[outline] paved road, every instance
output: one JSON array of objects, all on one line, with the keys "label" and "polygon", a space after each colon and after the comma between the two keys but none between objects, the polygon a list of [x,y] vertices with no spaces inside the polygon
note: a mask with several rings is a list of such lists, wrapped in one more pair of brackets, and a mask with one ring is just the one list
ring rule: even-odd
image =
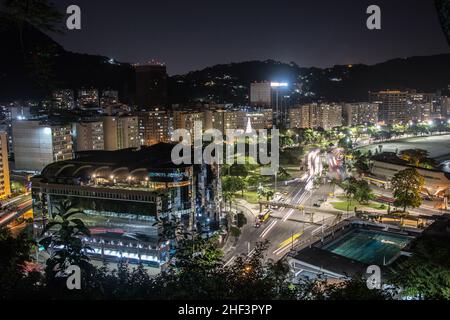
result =
[{"label": "paved road", "polygon": [[0,215],[0,226],[2,226],[6,225],[21,216],[32,208],[32,200],[30,195],[26,195],[28,196],[21,196],[19,201],[15,202],[13,206],[16,206],[14,210],[7,212],[2,211]]},{"label": "paved road", "polygon": [[[310,236],[314,233],[320,232],[322,223],[327,224],[331,224],[336,217],[332,215],[324,215],[324,218],[317,222],[317,215],[314,223],[310,223],[310,212],[301,212],[295,209],[285,208],[274,210],[269,220],[262,224],[260,228],[255,228],[253,222],[256,216],[250,212],[252,211],[242,207],[238,207],[247,215],[248,224],[243,228],[241,236],[235,246],[225,252],[225,261],[230,264],[237,256],[251,254],[257,242],[269,240],[269,248],[266,257],[275,260],[279,260],[299,241]],[[309,157],[310,169],[309,173],[303,180],[291,184],[287,186],[282,186],[277,190],[282,193],[285,203],[300,205],[311,206],[328,195],[332,191],[330,185],[323,186],[313,191],[313,177],[322,170],[321,165],[316,157],[321,157],[318,153],[313,152],[314,156]]]}]

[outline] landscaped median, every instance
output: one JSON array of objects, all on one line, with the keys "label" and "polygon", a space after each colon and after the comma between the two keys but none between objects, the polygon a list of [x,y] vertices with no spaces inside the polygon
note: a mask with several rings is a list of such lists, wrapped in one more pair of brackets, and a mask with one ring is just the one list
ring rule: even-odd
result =
[{"label": "landscaped median", "polygon": [[368,203],[361,203],[355,200],[348,200],[344,197],[338,197],[338,200],[343,200],[329,203],[332,205],[334,209],[342,211],[355,211],[355,209],[364,208],[368,208],[387,212],[387,206],[384,204],[377,202],[371,201]]}]

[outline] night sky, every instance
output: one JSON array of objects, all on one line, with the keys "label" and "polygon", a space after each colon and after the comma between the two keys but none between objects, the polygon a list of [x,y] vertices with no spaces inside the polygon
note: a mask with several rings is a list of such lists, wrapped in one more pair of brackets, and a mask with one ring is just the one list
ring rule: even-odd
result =
[{"label": "night sky", "polygon": [[[52,36],[68,50],[85,53],[104,55],[123,62],[143,62],[155,59],[166,63],[170,74],[179,74],[221,63],[271,59],[287,62],[292,61],[303,67],[325,67],[337,64],[362,63],[372,64],[392,58],[447,53],[449,49],[441,30],[432,0],[281,0],[273,1],[259,0],[183,0],[179,1],[141,0],[60,0],[54,1],[63,11],[70,4],[80,5],[82,13],[82,31],[67,31],[64,36]],[[372,4],[380,5],[382,12],[382,31],[369,31],[366,27],[366,8]]]}]

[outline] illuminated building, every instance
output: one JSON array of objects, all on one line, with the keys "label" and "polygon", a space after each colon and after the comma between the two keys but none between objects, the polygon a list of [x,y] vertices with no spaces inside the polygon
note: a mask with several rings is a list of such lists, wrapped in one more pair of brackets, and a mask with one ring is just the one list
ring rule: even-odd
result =
[{"label": "illuminated building", "polygon": [[172,118],[168,112],[164,110],[154,109],[156,110],[145,111],[143,110],[136,113],[138,117],[139,123],[139,133],[142,146],[143,145],[150,146],[156,144],[160,142],[171,142],[171,134],[173,130],[172,125]]},{"label": "illuminated building", "polygon": [[89,122],[81,122],[73,123],[72,128],[73,139],[74,145],[74,151],[100,150],[104,150],[104,138],[103,121],[91,121]]},{"label": "illuminated building", "polygon": [[343,109],[343,120],[344,120],[343,124],[347,126],[351,126],[373,124],[378,124],[378,114],[379,108],[378,104],[361,102],[359,103],[348,103],[344,104]]},{"label": "illuminated building", "polygon": [[75,106],[75,101],[74,94],[73,90],[67,89],[60,89],[62,90],[57,90],[53,91],[52,96],[53,106],[55,109],[70,110],[74,108]]},{"label": "illuminated building", "polygon": [[250,84],[250,102],[251,106],[255,107],[264,108],[271,108],[273,112],[273,118],[274,124],[281,124],[286,123],[287,119],[287,110],[289,106],[289,97],[288,93],[289,84],[285,82],[256,82]]},{"label": "illuminated building", "polygon": [[173,113],[173,130],[180,129],[185,129],[189,131],[193,140],[194,127],[197,122],[201,122],[204,129],[205,127],[205,113],[201,111],[194,111],[196,110],[191,111],[183,110],[184,111],[178,110],[174,110]]},{"label": "illuminated building", "polygon": [[105,107],[111,105],[118,104],[119,102],[119,96],[118,91],[112,90],[105,90],[104,92],[103,90],[100,100],[100,105],[101,107]]},{"label": "illuminated building", "polygon": [[289,116],[290,128],[322,128],[326,130],[333,129],[331,128],[342,126],[342,106],[338,104],[329,104],[321,103],[323,104],[312,103],[314,104],[309,104],[298,106],[289,110]]},{"label": "illuminated building", "polygon": [[35,218],[34,225],[37,237],[41,232],[43,226],[49,222],[52,214],[61,200],[69,199],[73,206],[83,211],[84,215],[79,216],[90,230],[92,237],[83,239],[95,251],[88,253],[95,258],[107,261],[117,261],[118,256],[125,258],[132,263],[140,262],[159,268],[169,261],[170,242],[163,237],[158,220],[176,216],[186,229],[209,230],[210,225],[217,228],[219,221],[218,211],[215,205],[216,195],[215,178],[211,167],[203,165],[174,165],[171,160],[171,152],[174,145],[161,143],[150,147],[112,151],[91,151],[78,153],[77,159],[53,163],[47,166],[40,175],[32,178],[32,193]]},{"label": "illuminated building", "polygon": [[405,91],[379,91],[381,92],[370,93],[370,102],[379,104],[379,121],[389,125],[392,124],[401,123],[405,124],[409,121],[408,104],[409,92]]},{"label": "illuminated building", "polygon": [[311,128],[312,126],[310,122],[310,106],[308,105],[304,105],[300,106],[296,106],[292,108],[290,108],[289,113],[289,118],[290,128],[293,129],[307,128]]},{"label": "illuminated building", "polygon": [[82,89],[78,91],[78,106],[83,109],[84,108],[95,107],[99,107],[99,93],[97,89]]},{"label": "illuminated building", "polygon": [[9,171],[8,154],[8,141],[6,132],[0,132],[0,199],[8,198],[11,194],[10,177]]},{"label": "illuminated building", "polygon": [[61,124],[35,120],[23,120],[21,121],[14,121],[12,126],[15,161],[15,169],[19,170],[36,171],[41,171],[47,165],[55,161],[73,159],[71,124]]},{"label": "illuminated building", "polygon": [[105,150],[112,151],[120,149],[131,148],[136,148],[140,146],[139,131],[139,124],[137,116],[121,115],[123,116],[103,116],[104,148]]}]

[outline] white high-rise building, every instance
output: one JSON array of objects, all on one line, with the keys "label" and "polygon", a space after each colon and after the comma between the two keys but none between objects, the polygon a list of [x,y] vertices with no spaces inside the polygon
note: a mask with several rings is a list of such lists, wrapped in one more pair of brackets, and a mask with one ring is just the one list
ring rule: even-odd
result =
[{"label": "white high-rise building", "polygon": [[44,167],[53,162],[72,159],[73,155],[73,146],[71,129],[71,125],[61,124],[55,124],[47,123],[35,120],[29,121],[14,121],[12,126],[15,161],[15,169],[19,170],[36,171],[41,171]]}]

